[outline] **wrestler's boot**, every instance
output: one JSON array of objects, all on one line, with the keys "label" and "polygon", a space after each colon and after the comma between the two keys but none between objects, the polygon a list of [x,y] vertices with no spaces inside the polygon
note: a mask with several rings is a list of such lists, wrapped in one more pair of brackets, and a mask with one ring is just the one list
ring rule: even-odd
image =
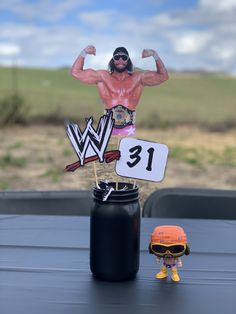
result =
[{"label": "wrestler's boot", "polygon": [[160,272],[156,274],[155,278],[156,277],[158,279],[163,279],[167,277],[168,275],[167,269],[166,266],[163,265],[161,268]]},{"label": "wrestler's boot", "polygon": [[180,280],[180,276],[179,278],[178,272],[176,267],[172,267],[171,269],[172,273],[171,279],[175,282],[179,282]]}]

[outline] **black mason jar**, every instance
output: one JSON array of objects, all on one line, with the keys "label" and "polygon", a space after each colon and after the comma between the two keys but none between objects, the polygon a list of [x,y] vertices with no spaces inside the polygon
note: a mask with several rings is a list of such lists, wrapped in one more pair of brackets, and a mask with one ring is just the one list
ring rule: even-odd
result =
[{"label": "black mason jar", "polygon": [[[139,190],[137,186],[133,187],[133,184],[123,182],[118,184],[118,190],[113,190],[105,202],[103,199],[105,189],[101,188],[94,188],[93,192],[94,200],[91,211],[90,228],[90,267],[93,274],[100,279],[110,281],[121,281],[134,278],[139,268],[140,227],[140,217]],[[115,189],[117,183],[108,183]]]}]

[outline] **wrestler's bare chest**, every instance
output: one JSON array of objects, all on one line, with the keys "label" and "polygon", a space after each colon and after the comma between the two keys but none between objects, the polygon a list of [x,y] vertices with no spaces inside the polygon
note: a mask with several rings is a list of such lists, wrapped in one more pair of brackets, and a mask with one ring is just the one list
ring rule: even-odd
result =
[{"label": "wrestler's bare chest", "polygon": [[100,95],[105,97],[108,96],[117,98],[118,97],[122,97],[126,98],[133,97],[139,97],[142,91],[143,87],[139,76],[135,74],[131,75],[123,76],[114,76],[110,74],[105,74],[107,75],[103,75],[103,80],[97,84],[98,90],[99,88]]}]

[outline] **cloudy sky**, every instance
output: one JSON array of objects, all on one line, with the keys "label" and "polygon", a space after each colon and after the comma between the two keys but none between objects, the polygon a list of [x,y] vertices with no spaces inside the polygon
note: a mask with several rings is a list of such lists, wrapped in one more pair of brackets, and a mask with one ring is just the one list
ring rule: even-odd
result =
[{"label": "cloudy sky", "polygon": [[125,46],[129,50],[131,58],[135,65],[142,68],[149,68],[154,65],[152,58],[142,60],[140,56],[143,48],[152,48],[157,50],[167,67],[175,70],[192,69],[201,69],[213,71],[224,71],[236,75],[236,0],[147,0],[128,1],[124,0],[103,0],[99,1],[95,0],[8,0],[0,2],[0,65],[11,65],[15,63],[25,66],[36,67],[49,67],[53,68],[71,65],[81,50],[89,44],[93,44],[97,49],[97,56],[88,56],[86,60],[86,67],[101,68],[106,68],[113,51],[117,46]]}]

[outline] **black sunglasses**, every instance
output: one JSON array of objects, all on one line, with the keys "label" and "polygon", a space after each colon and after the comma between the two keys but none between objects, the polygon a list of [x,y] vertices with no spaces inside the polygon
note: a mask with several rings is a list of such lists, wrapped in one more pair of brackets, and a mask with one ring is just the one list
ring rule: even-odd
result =
[{"label": "black sunglasses", "polygon": [[156,244],[152,245],[152,249],[155,253],[164,254],[168,251],[172,254],[179,254],[184,252],[185,250],[185,246],[183,245],[172,245],[168,246],[162,245],[154,245]]},{"label": "black sunglasses", "polygon": [[127,61],[129,58],[129,56],[125,54],[117,54],[113,56],[113,59],[116,61],[118,61],[121,57],[123,61]]}]

